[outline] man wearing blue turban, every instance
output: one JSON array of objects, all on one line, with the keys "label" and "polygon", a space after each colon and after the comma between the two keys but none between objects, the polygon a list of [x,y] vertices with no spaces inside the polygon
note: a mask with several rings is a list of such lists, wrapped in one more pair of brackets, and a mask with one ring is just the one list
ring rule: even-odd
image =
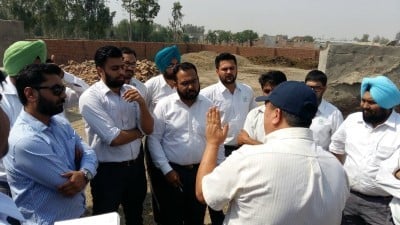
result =
[{"label": "man wearing blue turban", "polygon": [[[180,52],[178,48],[177,45],[166,47],[156,53],[155,62],[161,74],[150,79],[145,84],[147,91],[146,101],[148,101],[148,108],[150,112],[153,112],[155,107],[159,100],[176,92],[173,69],[181,60]],[[152,161],[148,148],[147,143],[145,146],[147,170],[149,175],[152,187],[152,203],[154,219],[157,224],[165,224],[165,219],[168,215],[162,209],[169,206],[164,198],[169,194],[162,187],[165,178],[160,169],[156,168]]]},{"label": "man wearing blue turban", "polygon": [[329,149],[343,164],[348,176],[351,190],[351,194],[347,201],[343,213],[342,224],[393,224],[389,204],[392,199],[392,194],[382,187],[377,181],[377,175],[382,166],[382,162],[390,158],[396,152],[400,151],[400,115],[392,109],[400,103],[400,92],[394,83],[384,75],[375,77],[362,79],[360,94],[361,94],[361,105],[362,112],[357,112],[349,115],[339,128],[333,135]]}]

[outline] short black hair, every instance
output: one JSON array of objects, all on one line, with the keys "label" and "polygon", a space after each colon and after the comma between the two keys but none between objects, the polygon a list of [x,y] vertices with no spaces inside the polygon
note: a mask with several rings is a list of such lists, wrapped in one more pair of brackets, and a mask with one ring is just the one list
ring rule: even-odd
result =
[{"label": "short black hair", "polygon": [[270,84],[272,86],[276,86],[281,83],[287,81],[286,75],[281,71],[275,70],[271,70],[261,75],[260,74],[259,81],[262,89],[266,84]]},{"label": "short black hair", "polygon": [[121,47],[120,49],[123,55],[124,54],[133,54],[135,57],[136,59],[137,55],[136,52],[132,49],[128,47]]},{"label": "short black hair", "polygon": [[58,76],[63,71],[60,67],[55,64],[40,64],[31,64],[24,67],[18,74],[16,81],[16,87],[19,98],[23,106],[27,105],[27,100],[25,96],[24,91],[26,87],[38,87],[47,80],[45,76]]},{"label": "short black hair", "polygon": [[223,53],[222,53],[217,56],[216,55],[215,61],[215,65],[218,70],[219,66],[219,65],[221,61],[228,60],[233,60],[235,64],[236,65],[237,65],[237,61],[235,56],[234,55],[230,53],[225,52]]},{"label": "short black hair", "polygon": [[114,46],[103,46],[103,47],[98,48],[95,54],[94,59],[96,67],[99,67],[104,68],[104,66],[108,58],[122,58],[122,53],[120,49]]},{"label": "short black hair", "polygon": [[322,85],[325,86],[327,85],[327,77],[325,73],[319,70],[310,70],[312,71],[308,72],[305,78],[305,82],[309,81],[320,82],[321,82]]},{"label": "short black hair", "polygon": [[191,69],[193,69],[196,73],[197,75],[197,69],[195,65],[189,62],[185,62],[178,64],[174,67],[173,71],[173,75],[172,79],[175,81],[177,81],[177,74],[180,70],[187,71]]},{"label": "short black hair", "polygon": [[[302,118],[298,116],[292,114],[282,109],[281,108],[282,115],[286,120],[288,125],[291,127],[298,127],[309,128],[312,122],[312,118],[310,119]],[[280,108],[276,106],[271,103],[272,107],[275,108]]]}]

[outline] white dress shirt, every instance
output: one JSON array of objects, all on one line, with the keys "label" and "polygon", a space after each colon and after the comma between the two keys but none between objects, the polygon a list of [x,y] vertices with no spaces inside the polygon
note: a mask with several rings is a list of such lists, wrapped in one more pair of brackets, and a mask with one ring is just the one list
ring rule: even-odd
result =
[{"label": "white dress shirt", "polygon": [[129,103],[122,98],[123,93],[129,89],[133,89],[133,86],[124,84],[121,88],[119,96],[113,92],[100,80],[94,84],[81,95],[79,102],[79,108],[85,122],[85,129],[88,139],[88,143],[95,151],[99,162],[118,162],[136,159],[140,150],[141,140],[137,139],[126,144],[112,147],[110,145],[113,140],[118,136],[121,130],[127,130],[136,128],[140,128],[140,109],[137,102],[133,102]]},{"label": "white dress shirt", "polygon": [[167,84],[162,74],[159,75],[154,77],[153,77],[144,83],[147,89],[147,96],[146,98],[148,102],[148,108],[150,112],[153,112],[156,105],[162,98],[170,95],[174,93],[176,93],[176,88],[172,88],[171,86]]},{"label": "white dress shirt", "polygon": [[330,103],[323,99],[322,99],[317,112],[315,116],[312,121],[310,128],[313,132],[313,136],[316,143],[321,146],[325,150],[329,151],[329,145],[331,141],[331,137],[333,134],[339,127],[343,121],[343,116],[339,109]]},{"label": "white dress shirt", "polygon": [[[212,105],[211,101],[202,95],[198,95],[197,100],[189,107],[181,101],[177,93],[159,101],[154,111],[155,128],[153,133],[148,138],[149,149],[155,166],[161,170],[165,174],[172,170],[169,162],[181,165],[188,165],[200,163],[206,144],[205,136],[206,118],[207,112]],[[224,149],[221,144],[219,151],[218,158],[220,163],[224,158]]]},{"label": "white dress shirt", "polygon": [[254,93],[251,87],[245,84],[237,83],[233,95],[220,81],[217,83],[209,86],[201,90],[201,94],[208,98],[212,100],[213,104],[218,107],[221,113],[221,119],[223,124],[229,124],[229,129],[227,137],[224,143],[226,145],[237,146],[237,136],[240,131],[243,127],[247,115],[249,111],[257,106],[257,105],[254,99]]},{"label": "white dress shirt", "polygon": [[389,205],[391,209],[392,215],[393,220],[396,225],[400,225],[400,180],[395,177],[394,174],[400,167],[400,150],[397,150],[390,158],[382,162],[376,177],[376,180],[380,187],[394,197]]},{"label": "white dress shirt", "polygon": [[336,154],[345,154],[346,156],[344,167],[349,177],[351,189],[366,195],[377,196],[389,196],[389,194],[380,187],[376,181],[376,177],[379,167],[383,161],[389,158],[395,151],[400,149],[400,115],[393,111],[387,120],[383,123],[374,128],[368,124],[364,122],[361,112],[354,113],[348,116],[339,128],[333,135],[329,150]]},{"label": "white dress shirt", "polygon": [[143,97],[146,103],[146,105],[148,105],[148,101],[147,96],[148,98],[147,87],[142,82],[133,77],[132,77],[130,81],[130,85],[134,86],[140,93]]},{"label": "white dress shirt", "polygon": [[6,83],[3,83],[3,90],[1,93],[3,96],[2,100],[0,101],[0,105],[5,113],[8,116],[10,123],[11,128],[12,126],[16,120],[16,119],[21,111],[23,106],[20,101],[18,95],[16,88],[12,83],[9,76],[7,76],[6,79]]},{"label": "white dress shirt", "polygon": [[331,154],[315,144],[312,137],[312,131],[306,128],[286,128],[272,132],[266,136],[266,143],[261,145],[244,145],[228,157],[208,175],[204,176],[202,183],[203,196],[207,204],[215,210],[221,210],[226,204],[230,204],[223,224],[235,225],[252,224],[262,225],[267,224],[298,225],[321,224],[338,225],[341,221],[341,216],[349,193],[349,189],[345,171],[337,159]]},{"label": "white dress shirt", "polygon": [[248,133],[249,137],[260,142],[264,142],[265,134],[264,123],[264,119],[265,105],[263,104],[253,109],[248,113],[244,124],[243,129],[244,130]]}]

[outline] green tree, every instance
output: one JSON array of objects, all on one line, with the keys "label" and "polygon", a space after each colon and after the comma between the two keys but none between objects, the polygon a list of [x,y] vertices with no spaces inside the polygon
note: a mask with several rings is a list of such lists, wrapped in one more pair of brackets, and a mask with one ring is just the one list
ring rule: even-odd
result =
[{"label": "green tree", "polygon": [[233,33],[232,35],[231,31],[218,30],[217,32],[216,30],[218,38],[218,43],[221,44],[223,43],[230,44],[233,39]]},{"label": "green tree", "polygon": [[314,42],[314,38],[312,36],[308,35],[307,35],[303,37],[305,42],[313,43]]},{"label": "green tree", "polygon": [[132,11],[140,25],[141,40],[146,41],[151,31],[151,24],[152,24],[155,17],[157,16],[160,9],[160,5],[158,4],[157,0],[136,0],[138,1],[133,1],[132,7]]},{"label": "green tree", "polygon": [[368,42],[369,40],[368,41],[369,38],[369,34],[363,34],[362,39],[361,37],[360,42]]},{"label": "green tree", "polygon": [[215,31],[209,30],[207,34],[206,35],[206,40],[207,42],[212,44],[214,45],[216,44],[218,39],[217,35]]},{"label": "green tree", "polygon": [[186,24],[182,26],[182,29],[184,34],[184,38],[185,38],[189,39],[184,42],[193,42],[198,43],[199,41],[203,41],[204,37],[204,34],[205,30],[204,26],[197,26],[190,24]]},{"label": "green tree", "polygon": [[180,2],[175,2],[173,3],[172,14],[172,20],[169,20],[169,24],[171,28],[172,29],[174,42],[177,42],[181,40],[183,32],[182,31],[182,24],[183,16],[184,16],[182,12],[182,4],[181,6]]},{"label": "green tree", "polygon": [[398,32],[397,34],[396,32],[395,39],[396,40],[400,40],[400,32]]},{"label": "green tree", "polygon": [[129,16],[129,24],[127,32],[128,34],[128,40],[131,41],[132,41],[132,24],[133,8],[133,0],[122,0],[122,7],[128,12]]}]

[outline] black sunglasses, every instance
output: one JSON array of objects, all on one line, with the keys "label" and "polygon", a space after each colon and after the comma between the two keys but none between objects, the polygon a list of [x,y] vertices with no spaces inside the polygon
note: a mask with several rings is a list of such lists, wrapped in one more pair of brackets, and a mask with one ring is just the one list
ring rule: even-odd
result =
[{"label": "black sunglasses", "polygon": [[57,84],[52,86],[51,87],[47,86],[31,87],[38,90],[43,89],[50,89],[55,96],[60,96],[64,91],[65,93],[66,87],[67,86]]}]

